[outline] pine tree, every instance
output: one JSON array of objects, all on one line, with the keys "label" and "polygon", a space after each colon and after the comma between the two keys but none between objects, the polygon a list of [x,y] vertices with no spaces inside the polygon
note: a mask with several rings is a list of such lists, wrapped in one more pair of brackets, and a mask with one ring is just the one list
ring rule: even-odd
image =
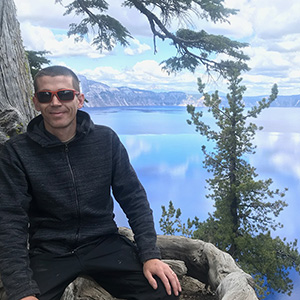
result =
[{"label": "pine tree", "polygon": [[48,60],[45,56],[45,55],[51,53],[48,51],[39,51],[27,50],[26,53],[29,62],[31,74],[33,78],[34,78],[37,73],[41,70],[43,65],[46,64],[50,64],[50,60]]},{"label": "pine tree", "polygon": [[162,215],[159,222],[160,228],[162,232],[166,235],[174,235],[179,233],[179,234],[183,236],[190,237],[192,236],[195,224],[198,224],[199,219],[196,216],[195,219],[191,221],[190,219],[187,220],[187,224],[183,223],[180,217],[181,216],[181,212],[180,208],[176,209],[175,208],[172,201],[169,201],[168,211],[164,205],[161,206],[162,210]]},{"label": "pine tree", "polygon": [[[255,153],[255,147],[252,142],[257,130],[262,130],[253,123],[254,119],[276,99],[278,91],[275,83],[268,99],[263,99],[255,106],[248,110],[244,107],[243,94],[246,88],[240,84],[242,80],[239,69],[232,68],[227,74],[229,83],[226,103],[223,103],[217,91],[211,95],[204,93],[204,103],[208,110],[213,116],[218,129],[213,129],[202,121],[203,111],[197,112],[194,106],[187,107],[192,119],[187,122],[196,126],[196,130],[214,144],[213,152],[208,152],[204,145],[202,149],[205,155],[204,166],[212,175],[207,181],[210,193],[206,196],[213,201],[215,209],[205,222],[195,222],[197,230],[193,232],[194,237],[213,243],[219,248],[231,254],[245,271],[253,275],[258,283],[258,291],[263,299],[270,292],[280,292],[290,294],[293,288],[292,282],[289,276],[289,269],[294,268],[299,272],[300,258],[297,248],[297,240],[289,243],[277,237],[273,239],[272,234],[283,225],[275,220],[287,204],[283,199],[286,191],[272,190],[272,179],[263,180],[258,178],[255,167],[251,166],[247,160],[248,156]],[[198,78],[199,91],[202,93],[205,86]]]}]

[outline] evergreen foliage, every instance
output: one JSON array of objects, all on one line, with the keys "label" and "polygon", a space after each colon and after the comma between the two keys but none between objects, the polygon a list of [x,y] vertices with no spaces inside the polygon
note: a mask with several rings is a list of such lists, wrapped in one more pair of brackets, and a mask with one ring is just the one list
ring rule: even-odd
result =
[{"label": "evergreen foliage", "polygon": [[[153,35],[154,47],[154,52],[157,52],[156,41],[157,38],[170,41],[177,51],[177,55],[162,62],[166,71],[170,73],[186,69],[194,72],[197,66],[204,65],[207,71],[216,71],[223,74],[229,66],[227,62],[231,59],[239,63],[242,70],[247,70],[248,68],[245,62],[249,58],[240,50],[248,44],[234,41],[221,35],[215,35],[207,33],[203,30],[197,31],[192,30],[195,26],[192,21],[192,17],[209,20],[213,22],[228,22],[228,17],[237,13],[237,10],[224,7],[223,0],[164,0],[160,1],[154,0],[127,0],[122,3],[122,6],[136,9],[146,17]],[[124,46],[128,45],[132,36],[128,29],[117,20],[107,13],[109,6],[108,2],[104,0],[75,0],[66,6],[66,15],[73,13],[82,16],[82,20],[78,24],[74,23],[70,24],[68,35],[76,35],[76,40],[83,40],[93,27],[94,32],[93,44],[96,45],[98,50],[112,50],[118,43]],[[170,31],[172,21],[177,21],[184,26],[175,32]],[[224,55],[227,59],[217,61],[215,58],[218,53]],[[63,4],[63,0],[56,0],[56,2]]]},{"label": "evergreen foliage", "polygon": [[166,235],[175,235],[176,233],[180,233],[180,235],[188,237],[192,237],[194,224],[198,224],[199,220],[196,216],[192,222],[189,218],[187,221],[187,224],[183,223],[182,222],[180,218],[181,214],[181,212],[180,208],[176,209],[175,208],[172,202],[173,201],[169,201],[168,211],[165,206],[161,206],[162,210],[162,215],[159,222],[162,232]]},{"label": "evergreen foliage", "polygon": [[38,51],[29,50],[25,51],[28,58],[29,63],[30,67],[31,74],[33,78],[34,78],[38,71],[42,69],[42,65],[51,63],[50,62],[50,60],[48,60],[45,56],[45,55],[51,53],[48,51]]},{"label": "evergreen foliage", "polygon": [[[195,107],[189,105],[187,109],[191,116],[187,123],[196,125],[196,130],[214,144],[213,152],[208,152],[205,146],[201,147],[205,155],[204,166],[212,175],[207,181],[209,193],[207,197],[214,201],[215,210],[206,221],[200,222],[197,218],[193,222],[197,229],[193,233],[193,237],[215,244],[219,249],[226,251],[234,257],[243,270],[253,275],[258,284],[257,289],[259,294],[263,299],[269,292],[292,293],[293,285],[288,273],[293,267],[300,273],[300,256],[297,249],[297,240],[287,243],[285,239],[272,238],[275,230],[284,226],[275,220],[287,204],[283,199],[287,190],[272,189],[273,183],[272,179],[259,179],[255,167],[251,166],[247,160],[247,156],[255,153],[255,147],[252,142],[257,130],[262,130],[253,123],[254,119],[276,99],[278,92],[276,83],[272,89],[271,94],[268,99],[263,99],[255,106],[247,110],[243,102],[243,94],[246,88],[240,84],[242,80],[239,68],[233,68],[227,74],[229,92],[227,96],[226,104],[223,103],[217,91],[211,95],[204,93],[204,103],[214,118],[217,129],[213,129],[202,121],[203,112],[197,112]],[[203,92],[205,85],[198,79],[199,92]]]}]

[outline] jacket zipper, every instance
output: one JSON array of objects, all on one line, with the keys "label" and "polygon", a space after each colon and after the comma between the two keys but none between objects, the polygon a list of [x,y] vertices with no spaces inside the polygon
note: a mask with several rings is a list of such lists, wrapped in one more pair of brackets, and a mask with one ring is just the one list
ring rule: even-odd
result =
[{"label": "jacket zipper", "polygon": [[81,221],[80,218],[80,212],[78,196],[77,192],[75,179],[74,172],[73,172],[69,157],[69,149],[68,144],[65,144],[65,150],[67,162],[70,172],[72,179],[74,189],[76,208],[78,224],[76,233],[75,238],[75,248],[77,244],[78,243],[80,226]]}]

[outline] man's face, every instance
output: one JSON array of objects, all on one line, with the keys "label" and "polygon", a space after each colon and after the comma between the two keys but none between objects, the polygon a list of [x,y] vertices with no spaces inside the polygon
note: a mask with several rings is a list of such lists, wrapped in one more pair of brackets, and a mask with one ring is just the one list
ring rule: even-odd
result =
[{"label": "man's face", "polygon": [[[84,100],[84,95],[78,92],[78,95],[75,95],[73,100],[67,101],[60,101],[55,94],[50,103],[40,103],[35,95],[33,99],[37,111],[40,111],[43,117],[46,130],[60,138],[63,137],[67,138],[72,135],[76,132],[76,116],[77,110],[83,106]],[[37,79],[38,88],[37,92],[48,91],[56,91],[64,89],[70,89],[74,90],[72,81],[72,77],[66,76],[58,76],[52,77],[48,76],[44,76]]]}]

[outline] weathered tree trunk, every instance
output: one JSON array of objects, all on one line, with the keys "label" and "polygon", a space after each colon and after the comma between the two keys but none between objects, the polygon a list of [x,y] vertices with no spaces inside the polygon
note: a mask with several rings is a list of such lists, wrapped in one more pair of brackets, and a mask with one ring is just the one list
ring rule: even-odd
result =
[{"label": "weathered tree trunk", "polygon": [[0,3],[0,147],[7,138],[25,130],[28,122],[35,114],[32,101],[33,91],[33,85],[28,62],[22,42],[20,31],[20,27],[16,17],[16,9],[13,0],[1,0]]},{"label": "weathered tree trunk", "polygon": [[[199,240],[195,240],[183,237],[173,236],[158,236],[157,243],[161,251],[162,257],[171,267],[178,276],[183,289],[180,299],[191,300],[256,300],[258,299],[253,288],[254,282],[252,277],[239,268],[232,257],[228,254],[218,249],[213,245]],[[114,300],[114,298],[90,279],[80,277],[75,280],[66,290],[61,300],[86,300],[90,299],[99,300]],[[133,235],[130,229],[126,228],[120,228],[120,233],[133,240]]]}]

